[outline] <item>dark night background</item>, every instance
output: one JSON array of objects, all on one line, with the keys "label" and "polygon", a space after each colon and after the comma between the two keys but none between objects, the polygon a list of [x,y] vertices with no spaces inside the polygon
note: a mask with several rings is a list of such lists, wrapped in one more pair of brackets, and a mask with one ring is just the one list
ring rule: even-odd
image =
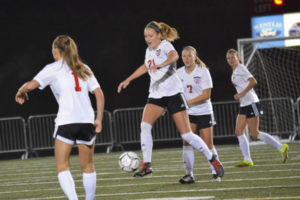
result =
[{"label": "dark night background", "polygon": [[[252,37],[250,23],[251,16],[258,15],[279,13],[283,11],[270,7],[270,0],[153,0],[149,1],[141,0],[117,0],[92,2],[88,1],[73,1],[41,0],[15,1],[0,1],[0,46],[0,65],[1,69],[0,78],[1,92],[0,117],[22,116],[26,118],[30,115],[57,113],[57,104],[48,86],[42,93],[39,89],[29,94],[30,101],[22,106],[16,104],[14,98],[18,88],[25,82],[30,80],[47,64],[53,62],[51,51],[52,42],[59,34],[66,34],[72,37],[78,45],[79,53],[83,61],[91,67],[101,86],[104,93],[106,102],[105,109],[110,111],[119,108],[144,106],[148,95],[149,77],[145,75],[131,83],[128,88],[120,94],[117,93],[117,85],[143,63],[146,47],[143,35],[143,31],[146,24],[153,20],[166,23],[176,28],[181,38],[173,43],[179,54],[184,46],[191,45],[197,49],[200,57],[210,68],[214,86],[212,93],[212,102],[220,101],[233,100],[234,89],[230,82],[231,68],[226,64],[225,55],[226,50],[237,46],[236,39]],[[281,9],[288,11],[300,11],[300,0],[286,0]],[[182,62],[178,61],[178,67],[182,66]]]}]

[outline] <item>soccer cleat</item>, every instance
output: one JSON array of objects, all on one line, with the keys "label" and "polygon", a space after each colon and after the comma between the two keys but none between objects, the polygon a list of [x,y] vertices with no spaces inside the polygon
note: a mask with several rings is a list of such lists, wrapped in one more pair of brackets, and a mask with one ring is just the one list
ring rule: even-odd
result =
[{"label": "soccer cleat", "polygon": [[195,180],[193,176],[189,175],[186,175],[184,176],[178,181],[182,184],[191,184],[195,183]]},{"label": "soccer cleat", "polygon": [[212,181],[215,182],[221,182],[221,176],[220,178],[217,174],[213,174]]},{"label": "soccer cleat", "polygon": [[221,177],[224,175],[224,169],[221,162],[218,160],[217,161],[217,156],[215,155],[213,155],[212,160],[211,158],[210,162],[213,166],[218,176]]},{"label": "soccer cleat", "polygon": [[282,161],[283,163],[287,163],[286,162],[288,158],[288,154],[289,148],[288,144],[283,144],[283,148],[279,151],[281,155],[283,160]]},{"label": "soccer cleat", "polygon": [[236,167],[253,167],[254,165],[253,161],[248,161],[244,160],[240,162],[241,163],[235,166]]},{"label": "soccer cleat", "polygon": [[141,167],[139,171],[135,173],[134,173],[133,177],[143,177],[154,172],[152,170],[151,163],[149,162],[143,162]]}]

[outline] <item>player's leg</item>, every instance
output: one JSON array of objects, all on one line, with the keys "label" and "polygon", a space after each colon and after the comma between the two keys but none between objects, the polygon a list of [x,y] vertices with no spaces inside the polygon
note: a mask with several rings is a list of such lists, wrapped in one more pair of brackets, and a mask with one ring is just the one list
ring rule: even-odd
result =
[{"label": "player's leg", "polygon": [[[213,141],[213,126],[206,128],[199,129],[201,130],[200,131],[201,137],[207,145],[209,149],[212,153],[213,154],[217,156],[217,160],[219,160],[217,151],[214,146]],[[211,180],[218,182],[222,181],[221,180],[221,177],[218,176],[216,171],[213,165],[209,162],[208,163],[210,166],[212,171],[213,179]]]},{"label": "player's leg", "polygon": [[151,162],[153,146],[153,141],[151,131],[152,127],[157,120],[164,112],[164,108],[161,106],[156,105],[151,103],[147,103],[144,109],[143,116],[141,124],[141,148],[143,156],[143,162],[141,167],[139,171],[135,173],[134,172],[134,177],[142,177],[148,174],[152,174]]},{"label": "player's leg", "polygon": [[78,200],[75,188],[75,184],[72,176],[69,169],[70,164],[69,163],[69,158],[72,148],[72,144],[69,144],[62,141],[58,139],[55,139],[55,156],[57,168],[58,175],[58,179],[61,187],[65,194],[68,198],[70,200]]},{"label": "player's leg", "polygon": [[83,174],[82,178],[86,196],[85,200],[93,200],[95,195],[96,189],[96,173],[94,167],[94,149],[95,145],[93,142],[92,146],[90,146],[83,144],[77,144],[79,152],[80,164]]},{"label": "player's leg", "polygon": [[80,166],[82,170],[83,174],[82,175],[83,184],[85,191],[85,200],[94,200],[96,189],[96,174],[94,166],[94,152],[96,135],[95,133],[93,124],[80,124],[78,128],[78,131],[76,137],[76,141],[79,153]]},{"label": "player's leg", "polygon": [[259,139],[271,146],[276,148],[280,153],[282,157],[282,161],[284,164],[287,160],[288,156],[288,152],[289,148],[287,144],[282,144],[269,134],[262,131],[259,131],[259,118],[258,116],[256,117],[247,118],[247,123],[252,136],[255,139]]},{"label": "player's leg", "polygon": [[251,158],[249,144],[247,137],[246,137],[244,132],[247,124],[246,117],[246,115],[244,114],[238,114],[236,122],[236,130],[235,128],[236,135],[238,139],[239,145],[243,155],[244,159],[240,164],[236,165],[238,167],[249,167],[253,166],[253,162]]},{"label": "player's leg", "polygon": [[[183,140],[183,153],[182,155],[184,164],[184,168],[186,172],[185,176],[184,176],[178,181],[183,184],[188,184],[195,183],[195,180],[193,175],[194,161],[194,152],[193,147]],[[193,123],[190,123],[191,128],[193,132],[195,132],[197,127],[197,124]]]},{"label": "player's leg", "polygon": [[215,155],[213,155],[204,142],[200,137],[192,132],[189,124],[187,111],[183,110],[173,114],[172,116],[177,127],[180,133],[182,138],[198,151],[204,154],[209,161],[211,162],[219,176],[222,177],[224,173],[224,170],[222,164],[217,160]]}]

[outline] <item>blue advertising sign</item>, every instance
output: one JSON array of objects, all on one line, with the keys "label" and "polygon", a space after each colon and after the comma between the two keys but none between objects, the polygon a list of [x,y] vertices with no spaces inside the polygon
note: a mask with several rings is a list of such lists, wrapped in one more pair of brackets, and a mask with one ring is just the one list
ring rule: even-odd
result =
[{"label": "blue advertising sign", "polygon": [[[252,38],[262,38],[279,37],[283,37],[284,35],[284,20],[283,15],[271,15],[273,16],[254,17],[251,19],[252,29]],[[284,47],[285,45],[284,41],[275,41],[271,42],[267,42],[260,44],[259,44],[258,48],[265,48],[280,47]]]}]

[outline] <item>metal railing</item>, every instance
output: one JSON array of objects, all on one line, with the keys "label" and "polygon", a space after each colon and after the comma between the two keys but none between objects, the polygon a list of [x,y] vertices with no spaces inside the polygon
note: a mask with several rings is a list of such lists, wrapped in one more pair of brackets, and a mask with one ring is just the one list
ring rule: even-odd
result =
[{"label": "metal railing", "polygon": [[235,136],[235,124],[237,115],[239,111],[239,103],[236,101],[226,101],[222,102],[216,102],[212,103],[213,107],[216,124],[214,127],[214,137],[222,137]]},{"label": "metal railing", "polygon": [[260,129],[271,134],[276,135],[291,135],[295,133],[296,131],[296,121],[295,116],[294,103],[292,99],[290,98],[273,98],[271,99],[262,99],[260,102],[264,112],[262,116],[260,118]]},{"label": "metal railing", "polygon": [[54,142],[53,138],[54,128],[54,121],[56,117],[56,114],[48,114],[46,115],[41,115],[29,116],[28,121],[28,126],[29,146],[31,150],[52,149],[54,148]]},{"label": "metal railing", "polygon": [[[296,133],[294,104],[292,99],[288,98],[276,98],[272,99],[262,99],[260,102],[264,113],[260,118],[260,129],[274,135],[285,135],[283,134],[291,135]],[[140,125],[142,117],[143,108],[130,108],[118,109],[113,112],[115,136],[117,143],[123,144],[130,143],[138,143],[140,140]],[[214,137],[230,137],[235,136],[235,127],[236,119],[239,109],[239,102],[235,101],[228,101],[224,102],[217,102],[213,103],[214,115],[217,123],[214,129]],[[163,116],[158,119],[152,130],[153,141],[159,141],[182,140],[171,117],[167,111]]]},{"label": "metal railing", "polygon": [[95,144],[97,145],[95,146],[109,146],[113,145],[114,141],[113,132],[113,124],[112,126],[113,121],[112,116],[110,112],[105,110],[103,114],[102,125],[102,131],[101,133],[97,135]]},{"label": "metal railing", "polygon": [[27,151],[28,143],[27,145],[26,126],[25,120],[21,117],[11,117],[9,118],[1,118],[0,121],[0,153],[14,152],[18,152]]},{"label": "metal railing", "polygon": [[[54,142],[53,137],[55,122],[56,114],[49,114],[47,115],[40,115],[30,116],[28,119],[29,144],[30,149],[32,150],[53,149],[54,147]],[[104,111],[103,115],[102,128],[102,133],[98,134],[96,138],[96,143],[94,143],[98,146],[103,145],[111,145],[113,142],[112,120],[111,113],[108,111]]]},{"label": "metal railing", "polygon": [[298,119],[298,123],[296,124],[297,130],[297,131],[295,135],[296,137],[296,134],[298,134],[300,135],[300,97],[298,97],[297,101],[296,99],[295,107],[297,115],[296,113],[296,119]]},{"label": "metal railing", "polygon": [[[124,144],[127,143],[136,143],[140,141],[140,125],[142,117],[143,112],[143,108],[139,107],[140,108],[131,108],[117,109],[113,111],[114,123],[115,137],[118,143]],[[158,120],[153,127],[152,130],[153,141],[161,141],[176,140],[181,138],[171,118],[167,110]]]},{"label": "metal railing", "polygon": [[[0,153],[17,152],[25,151],[27,154],[25,158],[32,152],[34,153],[37,150],[54,149],[54,142],[53,138],[55,114],[48,115],[38,115],[29,117],[27,123],[27,133],[25,120],[21,117],[5,118],[0,119]],[[97,135],[96,142],[96,146],[108,146],[107,152],[112,151],[113,146],[122,147],[123,144],[140,143],[140,125],[144,108],[139,107],[137,108],[127,108],[114,110],[113,115],[108,111],[104,111],[103,120],[103,129],[101,134]],[[293,99],[285,98],[261,99],[261,106],[264,113],[260,118],[260,130],[267,132],[273,135],[285,136],[289,135],[292,142],[300,131],[300,96],[294,105]],[[214,137],[230,137],[235,136],[235,125],[236,119],[239,109],[239,103],[236,101],[226,101],[224,102],[214,102],[213,105],[215,119],[217,123],[214,129]],[[170,115],[167,110],[158,120],[155,124],[152,130],[153,141],[157,142],[166,141],[181,140],[180,135]]]}]

